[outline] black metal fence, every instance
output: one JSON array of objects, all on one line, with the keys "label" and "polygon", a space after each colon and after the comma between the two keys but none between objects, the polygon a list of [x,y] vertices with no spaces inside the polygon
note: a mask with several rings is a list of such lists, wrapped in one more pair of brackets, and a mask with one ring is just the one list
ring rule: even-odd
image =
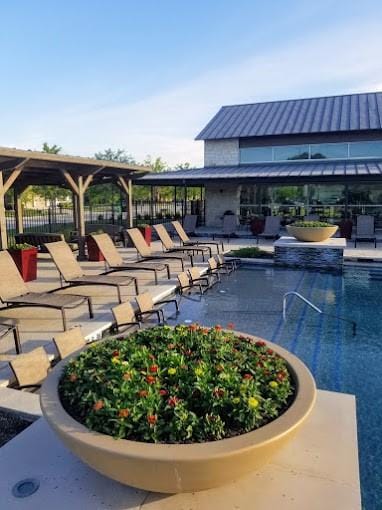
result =
[{"label": "black metal fence", "polygon": [[[198,225],[203,225],[205,220],[204,200],[153,201],[147,200],[138,200],[133,202],[132,212],[134,225],[146,223],[153,224],[181,218],[187,214],[198,214]],[[25,232],[53,232],[62,233],[69,239],[71,231],[75,230],[74,224],[73,209],[71,205],[58,205],[42,209],[23,209],[23,227]],[[85,206],[85,223],[116,224],[126,224],[127,216],[126,205],[104,204],[102,205],[91,205]],[[16,231],[16,219],[14,210],[9,208],[6,212],[6,219],[8,242],[13,244]]]}]

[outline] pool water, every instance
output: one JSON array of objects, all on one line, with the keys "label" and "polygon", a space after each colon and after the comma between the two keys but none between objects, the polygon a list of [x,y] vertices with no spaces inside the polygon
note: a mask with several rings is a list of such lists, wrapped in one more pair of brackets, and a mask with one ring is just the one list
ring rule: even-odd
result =
[{"label": "pool water", "polygon": [[[346,268],[342,275],[329,273],[252,266],[242,268],[228,276],[223,276],[221,285],[217,285],[201,298],[197,294],[181,298],[180,313],[175,322],[196,322],[207,325],[234,323],[236,330],[254,334],[279,344],[299,356],[310,368],[315,378],[318,388],[352,394],[356,396],[362,498],[365,510],[382,509],[382,315],[382,271],[356,267]],[[295,297],[290,298],[287,309],[287,321],[282,320],[282,297],[287,291],[297,291],[330,316],[317,313]],[[335,316],[353,319],[357,324],[357,334],[353,337],[352,326]]]}]

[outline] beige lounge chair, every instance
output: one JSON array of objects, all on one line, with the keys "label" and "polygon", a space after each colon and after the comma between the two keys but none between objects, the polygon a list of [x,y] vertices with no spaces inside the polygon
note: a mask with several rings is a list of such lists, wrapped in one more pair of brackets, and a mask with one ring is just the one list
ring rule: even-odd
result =
[{"label": "beige lounge chair", "polygon": [[50,364],[48,356],[43,347],[39,347],[27,353],[21,354],[9,362],[9,365],[16,379],[16,389],[28,389],[33,392],[39,389],[42,383],[47,376],[50,368]]},{"label": "beige lounge chair", "polygon": [[281,222],[281,216],[266,216],[265,221],[264,231],[257,235],[257,245],[259,242],[259,238],[271,239],[275,239],[279,238],[280,234]]},{"label": "beige lounge chair", "polygon": [[184,253],[191,257],[197,253],[201,253],[204,261],[204,256],[207,251],[211,257],[211,248],[206,246],[207,247],[185,247],[187,246],[180,247],[175,245],[163,224],[158,224],[153,226],[160,240],[165,251],[165,253],[180,252]]},{"label": "beige lounge chair", "polygon": [[0,299],[8,308],[33,307],[48,308],[60,310],[62,317],[64,331],[66,328],[66,310],[76,308],[87,301],[90,318],[93,318],[92,302],[90,297],[67,294],[56,294],[60,289],[53,289],[52,291],[39,293],[29,291],[18,270],[12,258],[7,251],[0,251]]},{"label": "beige lounge chair", "polygon": [[136,313],[133,308],[130,302],[127,301],[112,308],[112,313],[114,318],[114,322],[111,328],[111,332],[115,333],[114,337],[118,337],[132,328],[137,329],[141,328],[141,324],[136,317]]},{"label": "beige lounge chair", "polygon": [[212,257],[208,259],[208,267],[207,274],[215,278],[219,283],[221,280],[221,275],[220,277],[221,271],[218,266],[218,264],[215,258],[213,257]]},{"label": "beige lounge chair", "polygon": [[124,261],[114,244],[112,240],[108,234],[104,233],[102,234],[95,234],[91,235],[92,238],[97,245],[103,256],[108,267],[108,273],[130,270],[131,271],[147,271],[154,272],[155,284],[158,284],[158,273],[166,270],[168,279],[171,277],[169,264],[163,263],[154,263],[130,262],[131,263]]},{"label": "beige lounge chair", "polygon": [[59,272],[61,284],[65,281],[70,287],[89,285],[94,286],[108,286],[115,287],[117,291],[119,303],[122,303],[121,291],[121,287],[125,287],[134,284],[136,294],[139,294],[137,278],[130,276],[108,276],[108,272],[98,275],[86,275],[75,258],[68,244],[63,241],[52,243],[45,245],[50,254]]},{"label": "beige lounge chair", "polygon": [[[224,246],[223,242],[219,243],[220,242],[209,241],[211,242],[194,241],[189,238],[186,232],[183,227],[179,221],[173,221],[172,224],[174,226],[175,230],[181,241],[184,246],[192,246],[207,245],[216,246],[217,251],[218,255],[220,253],[219,246],[221,243],[222,251],[224,251]],[[211,257],[211,253],[210,251],[210,255]]]},{"label": "beige lounge chair", "polygon": [[177,314],[179,311],[179,307],[176,299],[164,300],[159,301],[154,303],[151,295],[149,292],[147,292],[140,294],[135,298],[138,308],[137,315],[138,319],[143,320],[144,316],[156,315],[157,317],[158,323],[165,323],[165,316],[161,305],[165,305],[171,303],[175,304],[176,312]]},{"label": "beige lounge chair", "polygon": [[224,255],[220,254],[215,256],[215,259],[217,263],[217,265],[220,270],[224,271],[228,274],[229,274],[236,269],[241,262],[241,258],[234,258],[227,260],[225,259]]},{"label": "beige lounge chair", "polygon": [[84,337],[80,325],[61,333],[56,334],[53,340],[58,353],[61,359],[65,358],[74,352],[85,347],[86,341]]},{"label": "beige lounge chair", "polygon": [[[144,239],[141,232],[136,228],[126,230],[137,251],[142,261],[161,260],[177,260],[181,263],[182,271],[184,270],[184,256],[174,255],[169,254],[153,255],[151,248],[147,244]],[[190,259],[191,265],[193,265],[193,260],[191,256]]]},{"label": "beige lounge chair", "polygon": [[16,354],[21,354],[22,350],[19,332],[17,324],[0,323],[0,339],[1,339],[6,336],[10,333],[12,333],[14,341]]}]

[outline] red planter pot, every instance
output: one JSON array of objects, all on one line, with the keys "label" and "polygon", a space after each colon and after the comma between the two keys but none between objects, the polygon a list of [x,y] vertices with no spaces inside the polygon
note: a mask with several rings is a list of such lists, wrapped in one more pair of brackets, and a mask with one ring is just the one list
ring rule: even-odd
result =
[{"label": "red planter pot", "polygon": [[37,256],[38,250],[34,247],[22,250],[18,249],[9,249],[8,251],[12,257],[24,281],[26,282],[34,280],[37,278]]},{"label": "red planter pot", "polygon": [[100,262],[105,260],[105,259],[98,247],[96,243],[91,236],[87,236],[86,241],[87,245],[88,259],[90,261]]},{"label": "red planter pot", "polygon": [[253,218],[255,219],[252,219],[250,224],[251,232],[255,235],[262,233],[264,231],[265,221],[264,219],[257,218]]},{"label": "red planter pot", "polygon": [[151,226],[141,227],[138,226],[138,228],[142,234],[148,246],[150,246],[152,238],[152,228]]},{"label": "red planter pot", "polygon": [[340,237],[346,238],[347,239],[351,239],[353,226],[353,222],[350,220],[344,220],[339,223],[340,235]]}]

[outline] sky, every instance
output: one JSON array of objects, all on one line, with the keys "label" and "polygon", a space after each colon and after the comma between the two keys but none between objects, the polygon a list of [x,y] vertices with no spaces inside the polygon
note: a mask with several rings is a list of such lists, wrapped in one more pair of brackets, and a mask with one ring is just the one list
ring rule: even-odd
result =
[{"label": "sky", "polygon": [[61,145],[65,154],[88,156],[108,148],[126,150],[140,163],[148,155],[162,158],[170,167],[187,162],[194,166],[203,166],[203,142],[193,140],[222,105],[349,93],[353,92],[382,90],[382,2],[374,0],[321,0],[317,2],[298,0],[235,0],[0,0],[0,77],[0,146],[39,150],[44,142]]}]

